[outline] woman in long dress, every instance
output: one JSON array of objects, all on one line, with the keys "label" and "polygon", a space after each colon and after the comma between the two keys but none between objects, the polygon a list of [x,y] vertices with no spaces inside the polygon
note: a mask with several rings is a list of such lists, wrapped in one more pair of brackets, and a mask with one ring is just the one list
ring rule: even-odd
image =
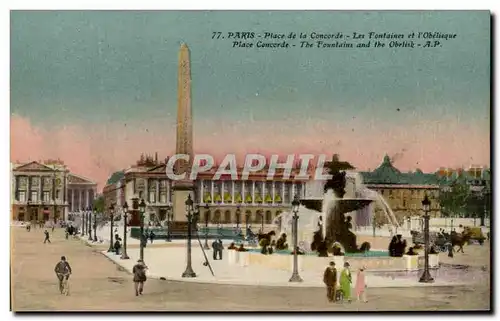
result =
[{"label": "woman in long dress", "polygon": [[357,274],[357,276],[355,290],[358,302],[359,301],[361,300],[366,303],[367,302],[366,295],[366,284],[365,267],[361,267],[363,268],[360,268]]},{"label": "woman in long dress", "polygon": [[348,301],[349,303],[351,300],[351,289],[352,279],[349,262],[345,262],[344,264],[344,268],[341,273],[340,278],[340,291],[341,289],[343,295],[343,299]]}]

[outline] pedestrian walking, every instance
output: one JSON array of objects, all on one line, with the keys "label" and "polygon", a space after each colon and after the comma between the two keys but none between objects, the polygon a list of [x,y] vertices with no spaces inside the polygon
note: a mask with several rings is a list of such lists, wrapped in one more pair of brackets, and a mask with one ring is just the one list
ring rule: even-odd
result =
[{"label": "pedestrian walking", "polygon": [[212,242],[213,256],[213,260],[222,260],[222,255],[223,245],[221,240],[219,238],[218,240],[214,240],[213,244]]},{"label": "pedestrian walking", "polygon": [[155,237],[155,233],[151,230],[149,234],[149,236],[151,244],[153,244],[154,239]]},{"label": "pedestrian walking", "polygon": [[114,244],[114,248],[116,255],[119,255],[120,253],[121,245],[120,240],[121,239],[117,238]]},{"label": "pedestrian walking", "polygon": [[51,243],[50,238],[49,232],[46,230],[44,232],[45,236],[44,243],[43,241],[44,245],[46,242]]},{"label": "pedestrian walking", "polygon": [[366,303],[367,302],[366,295],[366,290],[367,286],[366,282],[365,267],[361,267],[363,268],[360,268],[357,274],[356,284],[355,288],[357,299],[359,302],[361,300]]},{"label": "pedestrian walking", "polygon": [[133,268],[133,272],[134,276],[133,278],[135,290],[135,294],[136,296],[141,295],[143,294],[144,286],[144,282],[146,282],[147,276],[146,278],[146,273],[147,267],[141,259],[139,259],[136,264]]},{"label": "pedestrian walking", "polygon": [[327,294],[327,298],[329,302],[334,302],[335,300],[335,295],[337,279],[337,271],[335,267],[335,264],[332,260],[329,264],[329,266],[325,269],[323,277],[323,281],[326,286]]},{"label": "pedestrian walking", "polygon": [[340,278],[340,288],[342,292],[343,298],[343,299],[349,301],[347,302],[351,302],[351,289],[352,279],[349,262],[345,262],[344,264],[344,268],[341,273]]}]

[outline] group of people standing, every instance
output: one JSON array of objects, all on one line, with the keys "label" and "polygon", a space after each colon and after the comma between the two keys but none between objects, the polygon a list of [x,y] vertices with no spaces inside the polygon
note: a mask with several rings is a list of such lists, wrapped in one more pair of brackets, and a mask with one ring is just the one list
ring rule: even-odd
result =
[{"label": "group of people standing", "polygon": [[[337,280],[337,270],[335,267],[335,262],[332,261],[326,269],[324,270],[323,281],[326,286],[327,292],[327,297],[329,302],[339,302],[346,301],[350,303],[352,299],[351,298],[352,276],[349,263],[345,262],[342,270],[340,274],[339,280]],[[365,266],[359,269],[357,274],[355,288],[355,292],[358,301],[367,302],[366,295],[366,288],[367,288],[365,272]]]}]

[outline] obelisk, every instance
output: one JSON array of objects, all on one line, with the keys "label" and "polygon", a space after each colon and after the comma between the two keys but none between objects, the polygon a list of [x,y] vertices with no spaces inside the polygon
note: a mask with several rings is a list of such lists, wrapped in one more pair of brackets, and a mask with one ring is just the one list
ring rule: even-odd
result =
[{"label": "obelisk", "polygon": [[178,180],[173,182],[173,220],[177,222],[187,222],[185,201],[190,193],[193,200],[194,183],[189,178],[193,156],[193,140],[192,123],[191,100],[191,81],[190,58],[190,54],[188,46],[183,43],[180,48],[179,55],[178,78],[178,94],[176,142],[176,154],[184,154],[189,155],[190,161],[179,160],[175,163],[174,168],[175,174],[181,174],[186,173],[184,180]]}]

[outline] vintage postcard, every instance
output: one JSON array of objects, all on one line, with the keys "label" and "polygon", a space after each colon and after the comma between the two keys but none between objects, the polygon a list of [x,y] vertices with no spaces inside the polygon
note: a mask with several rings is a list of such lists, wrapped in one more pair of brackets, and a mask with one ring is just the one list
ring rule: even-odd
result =
[{"label": "vintage postcard", "polygon": [[491,311],[491,144],[491,13],[487,11],[12,11],[10,37],[10,134],[11,310],[17,312],[35,311],[268,311],[291,312],[314,311]]}]

